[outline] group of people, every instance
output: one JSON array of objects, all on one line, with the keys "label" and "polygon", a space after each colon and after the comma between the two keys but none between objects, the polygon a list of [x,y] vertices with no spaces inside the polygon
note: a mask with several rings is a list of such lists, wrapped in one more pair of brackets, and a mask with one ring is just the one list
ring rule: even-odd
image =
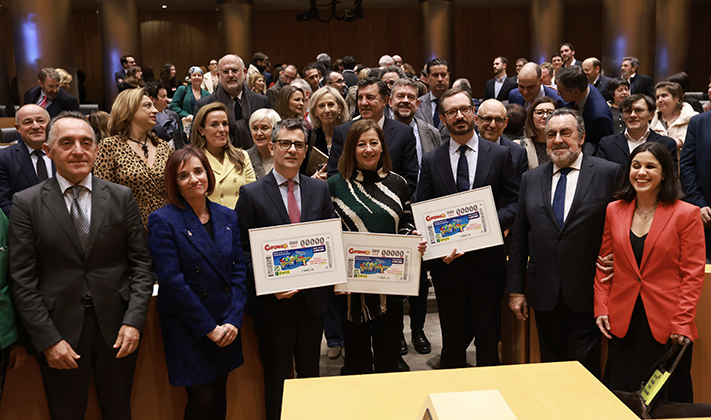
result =
[{"label": "group of people", "polygon": [[[411,204],[489,185],[506,245],[466,252],[453,248],[446,257],[422,263],[419,294],[409,297],[412,346],[422,354],[432,351],[423,329],[430,275],[435,289],[442,333],[441,368],[467,368],[466,350],[475,339],[477,366],[498,366],[502,298],[508,292],[510,309],[524,321],[535,308],[542,361],[577,360],[614,390],[635,391],[667,342],[680,344],[698,337],[694,317],[707,258],[703,227],[711,224],[708,153],[711,137],[708,113],[690,119],[685,137],[668,137],[684,112],[678,101],[675,81],[656,85],[656,100],[636,91],[610,103],[619,107],[625,130],[615,135],[611,111],[584,64],[574,59],[572,44],[562,44],[560,70],[553,69],[555,88],[544,85],[543,65],[517,61],[518,76],[513,88],[502,56],[493,61],[497,76],[486,90],[494,97],[475,100],[468,80],[459,78],[451,88],[449,63],[439,57],[428,62],[419,77],[409,76],[400,56],[382,56],[379,67],[356,74],[354,57],[343,57],[341,71],[322,55],[298,75],[295,65],[280,65],[270,88],[265,55],[257,52],[248,68],[236,54],[210,61],[210,72],[191,66],[189,84],[150,83],[121,91],[113,104],[104,135],[76,111],[50,115],[52,74],[40,73],[40,95],[18,110],[15,122],[21,141],[0,151],[0,207],[8,217],[9,287],[0,289],[0,299],[13,302],[20,320],[7,310],[0,326],[0,344],[11,367],[22,363],[25,345],[38,357],[52,418],[81,418],[93,376],[104,418],[128,418],[137,350],[154,282],[159,282],[157,305],[170,384],[187,389],[186,419],[225,419],[227,375],[243,363],[240,332],[244,312],[253,316],[263,370],[266,418],[279,419],[284,382],[295,368],[297,378],[319,377],[320,346],[324,332],[332,359],[345,353],[343,375],[409,370],[401,356],[409,350],[403,334],[403,297],[387,295],[333,292],[333,288],[323,287],[256,296],[250,245],[249,229],[339,218],[345,231],[417,235]],[[669,400],[691,400],[690,347],[677,371]],[[511,106],[517,104],[527,113],[518,136],[505,137]],[[610,353],[604,375],[600,363],[601,335],[610,338]],[[633,66],[620,86],[641,84],[635,59],[624,60]],[[25,330],[27,341],[18,341],[15,324]],[[165,78],[175,79],[175,67],[166,65]],[[128,72],[135,59],[125,55]],[[209,77],[212,90],[202,88]]]}]

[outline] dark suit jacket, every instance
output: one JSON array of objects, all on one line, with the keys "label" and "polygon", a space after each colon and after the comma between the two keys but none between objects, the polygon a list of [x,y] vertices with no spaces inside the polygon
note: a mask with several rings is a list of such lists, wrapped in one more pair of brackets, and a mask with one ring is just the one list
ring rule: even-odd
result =
[{"label": "dark suit jacket", "polygon": [[612,78],[602,75],[600,75],[593,85],[602,95],[606,101],[611,100],[611,97],[608,95],[607,90],[609,84],[612,80]]},{"label": "dark suit jacket", "polygon": [[[550,97],[556,102],[557,108],[560,108],[566,106],[566,104],[563,100],[558,94],[556,90],[544,85],[544,95]],[[518,88],[512,90],[509,94],[508,99],[510,104],[517,104],[525,107],[525,102],[523,98],[519,92]]]},{"label": "dark suit jacket", "polygon": [[171,203],[150,215],[148,225],[150,251],[154,260],[161,262],[155,266],[160,288],[157,303],[170,381],[172,386],[185,386],[210,382],[238,367],[243,363],[240,339],[221,349],[205,337],[218,325],[229,323],[241,329],[243,312],[246,299],[246,274],[237,214],[233,210],[207,200],[213,234],[212,239],[192,209],[186,202],[183,210]]},{"label": "dark suit jacket", "polygon": [[[50,116],[51,119],[64,110],[79,111],[79,104],[76,98],[71,95],[60,88],[57,96],[46,109]],[[25,92],[23,105],[30,104],[36,104],[41,96],[41,86],[37,86],[30,89]]]},{"label": "dark suit jacket", "polygon": [[[522,146],[501,135],[500,140],[501,145],[507,147],[510,151],[514,167],[520,178],[528,169],[528,160],[527,156],[526,149]],[[485,140],[480,137],[480,141],[487,141]]]},{"label": "dark suit jacket", "polygon": [[284,84],[280,77],[275,84],[267,90],[268,106],[269,107],[275,110],[276,106],[276,102],[280,91]]},{"label": "dark suit jacket", "polygon": [[[39,183],[31,157],[24,142],[21,140],[14,144],[0,151],[0,207],[9,219],[12,207],[12,198],[15,193],[26,189]],[[53,174],[55,173],[55,167],[53,161],[51,169]]]},{"label": "dark suit jacket", "polygon": [[600,247],[607,205],[613,198],[619,165],[584,154],[573,203],[563,226],[559,229],[551,205],[553,164],[549,162],[526,173],[522,179],[516,218],[511,234],[512,240],[509,250],[509,263],[507,273],[507,293],[526,293],[526,278],[528,277],[528,302],[535,310],[550,311],[555,308],[561,290],[567,307],[576,312],[591,312],[593,308],[593,289],[596,261]]},{"label": "dark suit jacket", "polygon": [[654,100],[655,96],[654,83],[651,77],[646,75],[636,74],[630,79],[630,94],[642,93],[648,96]]},{"label": "dark suit jacket", "polygon": [[230,97],[228,93],[219,85],[212,94],[204,96],[196,103],[193,115],[197,115],[198,110],[203,106],[216,101],[221,102],[226,105],[228,112],[230,135],[230,139],[234,146],[245,150],[250,148],[253,144],[248,123],[251,114],[258,109],[263,108],[268,108],[268,101],[265,96],[251,91],[247,84],[243,84],[242,99],[241,98],[242,116],[234,116],[234,102]]},{"label": "dark suit jacket", "polygon": [[123,69],[114,74],[115,81],[117,88],[120,88],[122,84],[126,77],[126,71],[127,70]]},{"label": "dark suit jacket", "polygon": [[[610,109],[601,93],[596,89],[592,85],[588,84],[589,91],[586,103],[582,113],[586,131],[585,140],[585,149],[586,153],[594,154],[602,138],[614,134],[614,129],[612,123],[612,115]],[[574,104],[571,102],[568,107],[573,108]]]},{"label": "dark suit jacket", "polygon": [[[630,153],[627,140],[624,134],[615,134],[601,139],[596,156],[618,164],[623,167],[627,166]],[[660,143],[666,147],[670,154],[675,172],[678,173],[678,168],[677,149],[675,140],[665,136],[662,136],[655,132],[650,130],[650,133],[647,139],[648,142],[656,142]]]},{"label": "dark suit jacket", "polygon": [[706,112],[691,118],[688,125],[686,138],[679,161],[680,167],[680,176],[681,184],[685,194],[684,200],[700,207],[705,207],[711,205],[711,140],[711,112]]},{"label": "dark suit jacket", "polygon": [[74,348],[78,346],[85,313],[84,298],[88,287],[91,292],[101,334],[108,346],[113,346],[120,328],[124,323],[142,330],[151,296],[154,279],[145,230],[135,201],[129,188],[92,176],[92,200],[91,221],[87,256],[83,250],[55,176],[42,183],[15,194],[8,238],[10,250],[10,270],[13,286],[14,302],[35,350],[39,352],[64,339]]},{"label": "dark suit jacket", "polygon": [[352,70],[344,70],[341,74],[343,77],[347,87],[349,88],[352,86],[357,84],[358,80],[358,75]]},{"label": "dark suit jacket", "polygon": [[[433,117],[434,110],[432,109],[431,96],[431,92],[418,98],[420,100],[420,104],[414,116],[424,121],[433,126],[434,126],[434,115]],[[445,124],[440,121],[439,126],[435,128],[439,130],[441,139],[444,141],[449,139],[450,135],[447,129]]]},{"label": "dark suit jacket", "polygon": [[[417,185],[418,165],[416,149],[416,140],[412,127],[386,117],[383,126],[383,132],[388,150],[393,164],[392,171],[406,179],[412,193]],[[350,121],[336,127],[332,137],[332,145],[329,157],[327,169],[330,177],[338,172],[338,164],[347,134],[354,121]]]},{"label": "dark suit jacket", "polygon": [[[250,251],[249,229],[256,228],[290,224],[288,212],[284,205],[274,174],[271,172],[255,182],[241,187],[238,201],[235,210],[238,214],[243,249],[246,253]],[[319,316],[325,314],[327,307],[327,287],[302,290],[290,299],[278,300],[273,294],[256,297],[255,318],[271,321],[284,319],[294,313],[294,306],[298,304],[299,299],[303,299],[308,312],[311,316]],[[301,204],[301,222],[315,221],[336,218],[327,183],[300,174]],[[247,277],[252,284],[248,284],[251,293],[255,291],[251,274]],[[251,264],[248,264],[247,272],[252,273]]]},{"label": "dark suit jacket", "polygon": [[484,100],[490,99],[494,98],[500,101],[508,100],[510,91],[517,88],[517,82],[512,79],[513,78],[506,77],[504,81],[501,89],[498,96],[494,97],[495,91],[495,79],[491,79],[486,82],[485,89]]}]

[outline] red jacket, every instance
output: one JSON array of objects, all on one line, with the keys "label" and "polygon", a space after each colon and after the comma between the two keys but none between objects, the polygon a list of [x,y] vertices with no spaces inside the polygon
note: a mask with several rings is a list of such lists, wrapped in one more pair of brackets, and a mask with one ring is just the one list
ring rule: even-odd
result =
[{"label": "red jacket", "polygon": [[666,343],[672,333],[686,336],[693,340],[699,335],[694,321],[697,303],[701,294],[704,277],[705,261],[705,248],[704,231],[698,207],[679,200],[671,203],[659,203],[649,232],[645,241],[641,267],[638,268],[629,238],[633,215],[636,207],[636,200],[629,202],[618,200],[608,205],[600,255],[614,254],[614,276],[611,282],[603,284],[599,281],[606,276],[598,270],[595,282],[595,316],[609,315],[611,334],[621,338],[626,335],[637,296],[641,294],[652,334],[659,343]]}]

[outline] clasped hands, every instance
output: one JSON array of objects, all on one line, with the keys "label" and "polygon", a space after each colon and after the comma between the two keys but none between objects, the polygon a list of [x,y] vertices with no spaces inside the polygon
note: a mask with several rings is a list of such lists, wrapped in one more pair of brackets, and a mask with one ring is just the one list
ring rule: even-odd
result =
[{"label": "clasped hands", "polygon": [[[74,369],[78,368],[77,360],[81,358],[66,340],[61,340],[43,351],[49,366],[56,369]],[[122,358],[131,354],[137,349],[140,341],[140,331],[135,327],[125,324],[120,327],[116,341],[112,347],[119,350],[115,358]]]},{"label": "clasped hands", "polygon": [[231,324],[227,323],[221,325],[217,325],[211,332],[207,334],[207,337],[214,342],[221,348],[230,345],[236,338],[239,332],[238,328]]}]

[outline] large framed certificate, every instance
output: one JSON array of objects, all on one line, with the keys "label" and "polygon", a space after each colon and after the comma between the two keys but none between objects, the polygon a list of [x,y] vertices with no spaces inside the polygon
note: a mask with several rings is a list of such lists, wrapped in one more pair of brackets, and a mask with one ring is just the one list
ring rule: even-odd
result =
[{"label": "large framed certificate", "polygon": [[416,226],[428,241],[427,249],[424,255],[424,261],[447,256],[456,247],[458,252],[466,252],[503,244],[503,237],[500,227],[493,195],[490,186],[480,188],[418,203],[412,203],[412,210]]},{"label": "large framed certificate", "polygon": [[418,295],[421,257],[417,247],[422,238],[420,236],[350,232],[343,232],[343,241],[348,283],[335,285],[335,291],[412,296]]},{"label": "large framed certificate", "polygon": [[330,219],[328,220],[276,226],[249,230],[250,242],[254,270],[256,295],[262,295],[294,290],[299,290],[337,284],[346,282],[346,267],[344,258],[341,225],[341,219]]}]

